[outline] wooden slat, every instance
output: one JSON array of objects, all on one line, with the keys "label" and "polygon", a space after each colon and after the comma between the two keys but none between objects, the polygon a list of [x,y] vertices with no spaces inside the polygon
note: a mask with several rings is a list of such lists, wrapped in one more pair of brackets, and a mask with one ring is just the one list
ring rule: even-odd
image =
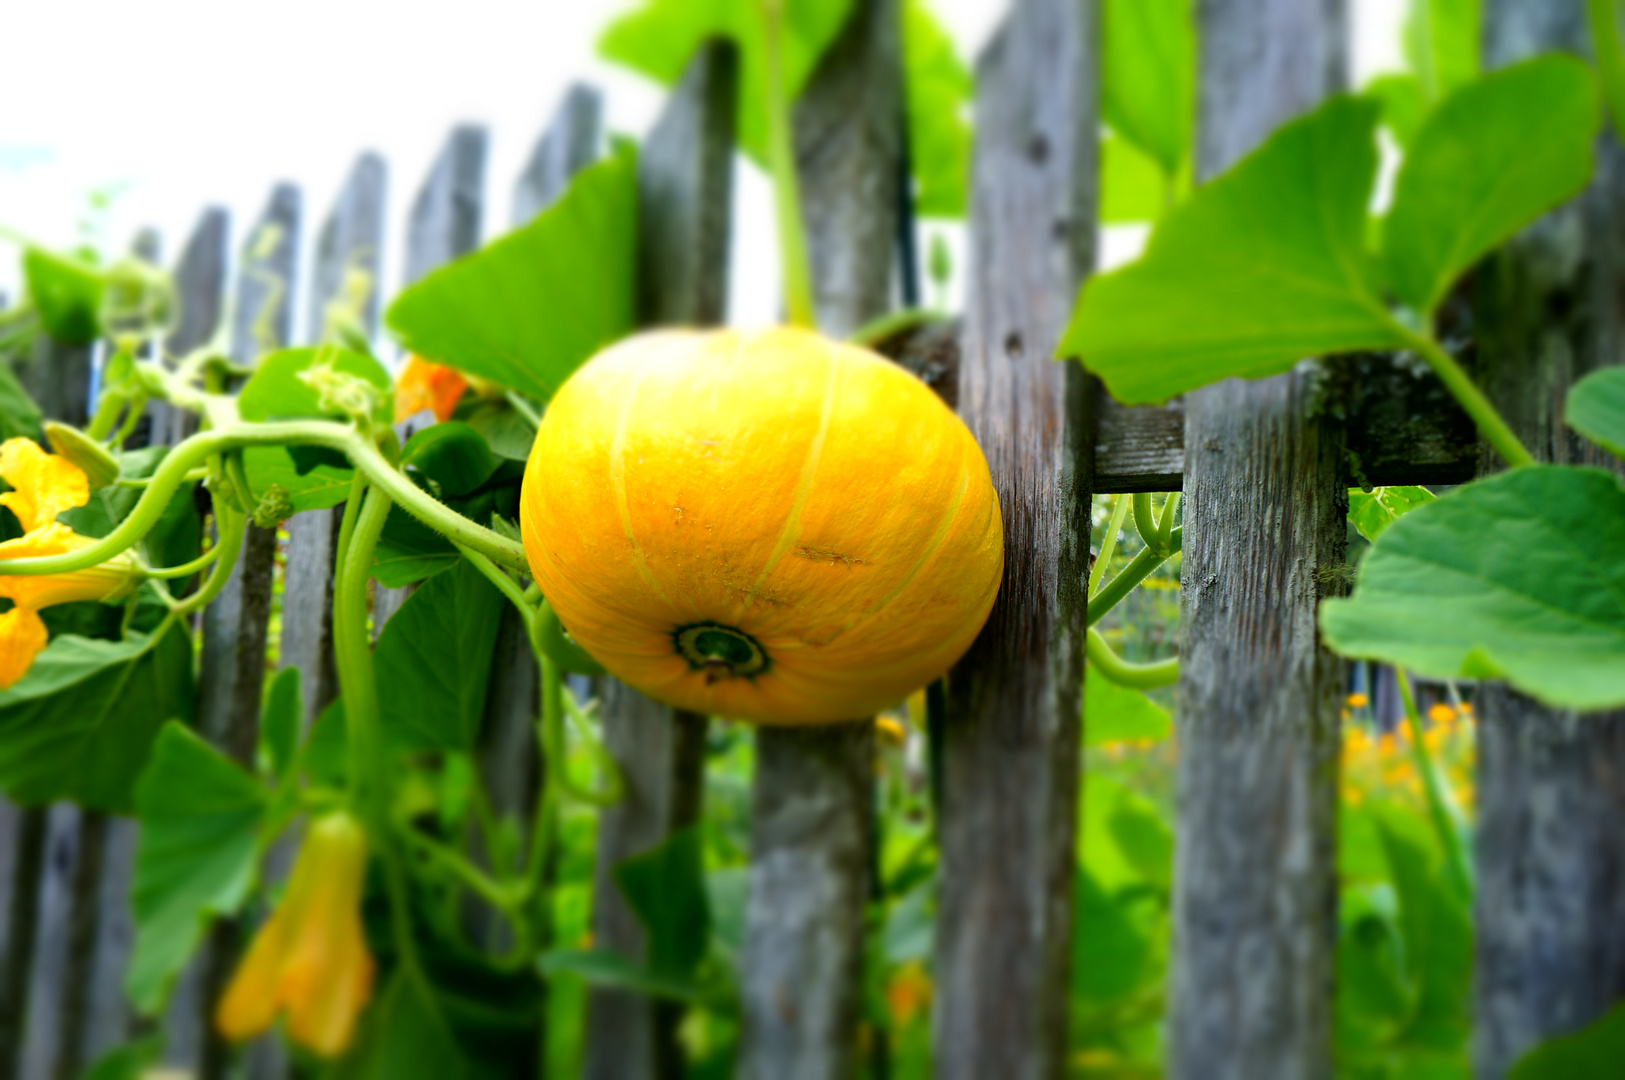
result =
[{"label": "wooden slat", "polygon": [[534,147],[525,167],[516,182],[513,194],[510,223],[516,227],[527,223],[556,199],[574,174],[595,160],[601,135],[602,97],[596,88],[579,83],[573,84]]},{"label": "wooden slat", "polygon": [[[178,309],[178,321],[164,343],[164,352],[177,361],[198,347],[208,344],[220,322],[223,313],[228,249],[229,215],[223,208],[211,207],[204,210],[184,246],[173,273]],[[174,446],[197,430],[198,420],[190,411],[173,407],[163,402],[151,402],[148,407],[146,445]]]},{"label": "wooden slat", "polygon": [[1020,0],[979,61],[965,342],[957,406],[987,455],[1003,513],[1006,567],[999,597],[984,631],[949,676],[943,754],[934,1052],[939,1077],[1059,1077],[1065,1069],[1067,988],[1072,936],[1083,640],[1093,442],[1087,380],[1078,366],[1050,360],[1082,278],[1094,264],[1097,157],[1099,13],[1095,4],[1076,0]]},{"label": "wooden slat", "polygon": [[[479,247],[482,227],[486,164],[489,136],[484,126],[464,124],[454,126],[417,194],[408,219],[402,286],[409,286],[434,269]],[[374,638],[414,590],[412,586],[394,588],[379,586],[374,594]]]},{"label": "wooden slat", "polygon": [[[642,148],[639,160],[639,316],[643,325],[712,325],[723,318],[726,292],[735,117],[738,89],[737,56],[731,45],[715,40],[697,52]],[[646,954],[646,934],[613,880],[615,866],[662,843],[672,832],[697,821],[703,795],[704,742],[708,718],[657,703],[609,677],[600,680],[604,741],[627,783],[624,800],[602,811],[599,822],[592,928],[595,944],[641,960]],[[682,1074],[682,1056],[676,1036],[682,1008],[630,992],[595,988],[589,996],[583,1074],[589,1080],[673,1080]]]},{"label": "wooden slat", "polygon": [[[1498,1080],[1532,1044],[1589,1024],[1625,997],[1625,709],[1589,714],[1547,708],[1499,683],[1483,683],[1477,691],[1478,793],[1474,1057],[1475,1077]],[[1598,171],[1586,192],[1520,234],[1485,266],[1472,290],[1478,376],[1516,433],[1540,460],[1622,467],[1562,424],[1562,403],[1571,384],[1592,370],[1625,361],[1619,331],[1625,320],[1625,274],[1616,255],[1625,229],[1625,149],[1607,127],[1598,137]],[[1591,55],[1581,0],[1529,4],[1492,0],[1484,9],[1485,68],[1498,68],[1553,49]],[[1480,461],[1486,472],[1504,467],[1487,445]]]},{"label": "wooden slat", "polygon": [[33,966],[39,927],[40,883],[44,877],[47,831],[47,811],[39,808],[20,808],[8,803],[0,804],[0,835],[6,839],[5,850],[9,857],[5,867],[6,927],[3,952],[0,956],[0,1080],[23,1080],[22,1059],[27,1029],[30,975]]},{"label": "wooden slat", "polygon": [[[1318,644],[1315,617],[1318,601],[1339,590],[1343,578],[1347,498],[1341,475],[1343,441],[1340,421],[1322,405],[1312,364],[1257,381],[1225,380],[1185,398],[1183,603],[1176,785],[1179,822],[1174,883],[1168,1075],[1175,1080],[1298,1078],[1332,1074],[1332,991],[1337,928],[1335,855],[1341,662]],[[1229,168],[1283,123],[1340,88],[1347,35],[1340,6],[1304,0],[1209,0],[1200,7],[1201,72],[1198,172],[1207,179]]]},{"label": "wooden slat", "polygon": [[[748,1078],[835,1080],[856,1074],[865,903],[868,897],[873,771],[873,718],[854,718],[854,722],[810,729],[760,728],[757,733],[749,891],[740,978],[743,1026],[735,1075]],[[794,110],[795,144],[820,330],[839,339],[888,309],[902,137],[900,10],[897,0],[858,0],[840,35],[820,62]]]},{"label": "wooden slat", "polygon": [[[288,534],[280,663],[301,668],[307,725],[338,695],[332,648],[332,586],[334,547],[343,507],[297,514],[286,523]],[[369,334],[377,327],[379,264],[383,236],[386,166],[378,154],[365,153],[356,161],[318,238],[307,328],[308,340],[319,341],[325,332],[327,305],[344,292],[347,275],[369,287],[360,315]]]}]

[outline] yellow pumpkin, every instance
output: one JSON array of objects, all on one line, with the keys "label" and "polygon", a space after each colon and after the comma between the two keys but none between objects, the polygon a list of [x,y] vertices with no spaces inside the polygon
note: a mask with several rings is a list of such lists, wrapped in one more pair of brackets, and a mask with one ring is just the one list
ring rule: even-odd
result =
[{"label": "yellow pumpkin", "polygon": [[612,674],[650,696],[688,710],[768,723],[819,723],[869,717],[941,674],[966,650],[988,617],[1003,571],[1002,525],[987,463],[967,428],[917,377],[872,352],[794,328],[758,332],[669,330],[635,336],[602,351],[570,377],[548,406],[529,459],[522,494],[522,537],[535,579],[570,634]]}]

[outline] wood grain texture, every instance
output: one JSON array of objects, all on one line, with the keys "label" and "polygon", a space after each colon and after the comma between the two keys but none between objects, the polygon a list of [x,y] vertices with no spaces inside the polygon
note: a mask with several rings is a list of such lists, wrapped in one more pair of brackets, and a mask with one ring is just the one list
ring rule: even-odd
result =
[{"label": "wood grain texture", "polygon": [[[1318,601],[1341,590],[1347,513],[1341,422],[1317,401],[1319,368],[1311,362],[1281,376],[1255,381],[1228,380],[1191,393],[1185,400],[1184,533],[1176,841],[1168,1076],[1180,1080],[1330,1077],[1336,912],[1335,850],[1340,662],[1319,645],[1315,619]],[[1315,105],[1342,85],[1346,28],[1338,0],[1201,0],[1198,173],[1209,178],[1226,170],[1282,123]]]},{"label": "wood grain texture", "polygon": [[934,1051],[937,1076],[954,1080],[996,1076],[1036,1080],[1065,1074],[1067,988],[1071,954],[1086,573],[1088,568],[1093,433],[1092,394],[1081,367],[1050,360],[1082,280],[1094,265],[1100,24],[1098,6],[1082,0],[1019,0],[979,61],[965,342],[960,369],[958,409],[986,453],[1000,501],[1005,534],[1005,576],[988,625],[949,676],[943,746]]},{"label": "wood grain texture", "polygon": [[594,87],[576,82],[571,85],[548,125],[536,143],[524,169],[516,181],[513,191],[510,224],[515,227],[526,224],[556,199],[574,175],[597,158],[602,126],[602,94]]},{"label": "wood grain texture", "polygon": [[4,892],[6,897],[5,932],[0,959],[0,1080],[23,1080],[22,1061],[29,1010],[29,984],[35,956],[39,921],[40,883],[44,875],[47,829],[45,808],[20,808],[8,803],[0,804],[0,829],[5,837]]},{"label": "wood grain texture", "polygon": [[[643,146],[638,165],[639,213],[639,315],[642,325],[714,325],[722,320],[727,289],[735,113],[739,89],[737,53],[731,44],[714,40],[697,51]],[[600,680],[604,740],[626,783],[625,799],[600,814],[592,923],[594,943],[642,961],[646,953],[646,934],[613,880],[613,869],[626,859],[647,852],[698,819],[702,799],[706,718],[655,702],[609,677]],[[665,1080],[682,1074],[682,1056],[676,1033],[682,1009],[625,991],[594,989],[589,995],[583,1075],[590,1080]]]},{"label": "wood grain texture", "polygon": [[[742,1033],[735,1075],[750,1080],[840,1080],[855,1075],[872,812],[873,718],[808,729],[764,727],[757,729],[749,887],[741,968]],[[901,13],[897,0],[859,0],[793,109],[794,141],[819,329],[835,338],[843,337],[889,308],[902,135]]]},{"label": "wood grain texture", "polygon": [[[1478,688],[1478,792],[1474,1066],[1480,1080],[1498,1080],[1530,1045],[1588,1024],[1625,997],[1625,709],[1585,715],[1546,707],[1495,682]],[[1607,126],[1598,137],[1598,171],[1584,193],[1520,234],[1482,268],[1471,287],[1476,335],[1476,376],[1521,439],[1541,461],[1621,466],[1561,424],[1567,388],[1590,371],[1625,361],[1625,265],[1625,151]],[[1485,6],[1485,67],[1497,68],[1550,49],[1587,53],[1589,40],[1581,0],[1561,0],[1535,5],[1493,0]],[[1485,472],[1503,467],[1487,445],[1480,460]]]},{"label": "wood grain texture", "polygon": [[[284,578],[283,625],[280,653],[281,667],[300,667],[307,725],[338,695],[332,648],[332,582],[335,543],[343,506],[329,510],[309,511],[294,516],[285,524],[289,535]],[[357,159],[318,237],[307,325],[307,340],[322,341],[327,325],[327,306],[345,292],[346,281],[367,287],[361,307],[362,324],[369,333],[376,331],[378,307],[377,288],[383,232],[386,170],[383,160],[371,152]]]}]

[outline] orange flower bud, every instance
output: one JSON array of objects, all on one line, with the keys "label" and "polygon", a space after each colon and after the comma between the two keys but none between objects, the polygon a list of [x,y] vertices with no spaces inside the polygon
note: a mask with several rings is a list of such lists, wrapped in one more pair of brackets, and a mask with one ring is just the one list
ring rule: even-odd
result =
[{"label": "orange flower bud", "polygon": [[430,409],[440,422],[449,419],[469,384],[467,379],[455,369],[410,356],[395,385],[395,423],[399,422],[424,409]]}]

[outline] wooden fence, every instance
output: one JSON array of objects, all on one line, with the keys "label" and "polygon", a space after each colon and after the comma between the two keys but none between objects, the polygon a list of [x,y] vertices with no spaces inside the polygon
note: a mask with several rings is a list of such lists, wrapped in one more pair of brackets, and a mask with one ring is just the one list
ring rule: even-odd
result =
[{"label": "wooden fence", "polygon": [[[1346,488],[1351,484],[1457,484],[1494,465],[1466,419],[1432,379],[1385,355],[1307,364],[1274,379],[1218,384],[1161,408],[1117,406],[1076,366],[1049,357],[1096,251],[1100,13],[1095,0],[1018,0],[979,62],[967,303],[961,324],[915,333],[891,348],[956,406],[987,452],[1006,522],[1006,580],[987,628],[948,680],[942,743],[933,1068],[942,1078],[1048,1078],[1064,1074],[1079,785],[1084,594],[1094,494],[1185,490],[1176,870],[1168,1073],[1177,1078],[1322,1077],[1332,1072],[1340,669],[1314,632],[1317,601],[1345,589]],[[1578,718],[1491,686],[1480,691],[1476,1074],[1497,1078],[1530,1043],[1589,1021],[1625,994],[1625,712]],[[859,721],[813,730],[759,729],[742,984],[741,1076],[819,1080],[853,1076],[872,833],[873,725]],[[0,1078],[74,1078],[97,1054],[141,1029],[118,991],[132,936],[128,900],[135,827],[69,806],[21,809],[0,806]],[[891,307],[896,266],[917,296],[905,180],[898,0],[861,0],[796,107],[795,122],[819,311],[825,331],[840,336]],[[1565,387],[1596,366],[1618,362],[1625,316],[1625,152],[1605,133],[1601,168],[1587,193],[1515,242],[1463,296],[1476,302],[1476,367],[1522,437],[1546,460],[1574,461],[1582,447],[1556,420]],[[174,265],[185,316],[169,347],[179,353],[209,339],[228,313],[231,356],[248,364],[264,347],[318,339],[330,304],[358,282],[376,281],[385,253],[386,164],[363,154],[319,230],[306,318],[296,326],[291,304],[304,211],[299,190],[280,184],[243,238],[232,282],[225,213],[206,210]],[[723,320],[738,66],[732,47],[718,41],[696,54],[641,151],[639,305],[647,325]],[[1325,0],[1200,0],[1199,176],[1224,171],[1279,124],[1343,88],[1349,43],[1344,4]],[[638,955],[643,932],[610,883],[610,869],[698,816],[706,722],[603,681],[603,736],[627,777],[626,800],[601,815],[595,942]],[[249,761],[265,672],[277,537],[253,526],[231,587],[204,613],[198,727],[236,759]],[[307,719],[334,699],[331,599],[336,510],[288,521],[279,661],[303,669]],[[406,282],[477,246],[486,231],[484,129],[456,127],[415,196],[403,253]],[[517,620],[504,619],[480,760],[499,810],[530,805],[541,781],[529,750],[538,679]],[[595,990],[587,1008],[584,1074],[626,1080],[677,1076],[676,1009],[624,991]],[[215,1080],[230,1061],[205,1017],[244,935],[231,921],[217,926],[166,1016],[168,1062]],[[510,221],[521,224],[553,200],[602,143],[597,93],[571,90],[514,188]],[[1487,0],[1484,18],[1487,67],[1551,48],[1586,51],[1581,0]],[[49,345],[24,378],[49,415],[85,422],[90,351]],[[286,1076],[286,1060],[268,1044],[248,1054],[250,1077]],[[170,442],[186,434],[185,417],[155,408],[149,437]],[[377,333],[377,290],[360,308],[366,331]],[[378,625],[402,599],[379,590]]]}]

